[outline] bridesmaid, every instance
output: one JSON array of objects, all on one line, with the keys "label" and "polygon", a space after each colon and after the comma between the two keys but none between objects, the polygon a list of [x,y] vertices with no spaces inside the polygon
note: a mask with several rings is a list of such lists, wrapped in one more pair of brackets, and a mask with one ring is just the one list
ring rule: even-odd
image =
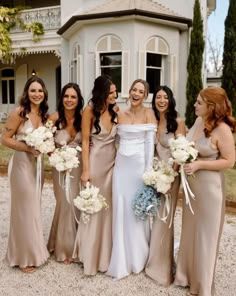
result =
[{"label": "bridesmaid", "polygon": [[95,275],[98,271],[105,272],[109,264],[111,252],[112,236],[111,232],[112,226],[112,175],[116,151],[115,143],[116,127],[116,114],[113,110],[117,96],[116,85],[106,76],[99,76],[95,80],[92,92],[92,97],[83,113],[82,120],[82,153],[83,171],[81,176],[82,186],[88,181],[100,189],[100,193],[106,198],[109,208],[92,215],[88,224],[84,224],[82,220],[80,220],[74,252],[74,258],[78,258],[84,264],[84,274],[89,275]]},{"label": "bridesmaid", "polygon": [[[173,184],[170,192],[171,196],[171,200],[170,211],[166,223],[157,218],[154,220],[151,235],[149,258],[145,270],[146,274],[156,281],[159,285],[168,286],[174,281],[174,227],[173,222],[177,201],[180,182],[179,176],[177,176]],[[156,152],[158,159],[167,162],[171,156],[168,141],[171,138],[175,138],[179,134],[186,134],[184,121],[179,117],[175,108],[176,104],[172,91],[168,86],[159,86],[153,94],[152,105],[157,121],[158,127],[156,148]],[[162,205],[159,210],[161,218],[164,214],[164,198],[162,198]]]},{"label": "bridesmaid", "polygon": [[11,192],[11,204],[10,221],[9,238],[6,257],[7,263],[11,266],[18,266],[23,272],[30,273],[35,271],[37,267],[45,263],[49,256],[44,239],[40,213],[40,201],[37,196],[36,191],[36,157],[40,154],[34,148],[30,147],[20,140],[27,128],[37,128],[45,123],[47,119],[48,103],[47,105],[48,93],[44,83],[39,77],[35,76],[28,79],[24,87],[23,93],[20,99],[19,106],[15,110],[11,112],[7,120],[2,135],[2,144],[10,148],[15,150],[15,151],[9,163],[9,176]]},{"label": "bridesmaid", "polygon": [[[52,169],[54,193],[56,200],[56,206],[48,243],[48,249],[50,252],[54,252],[56,260],[69,264],[72,260],[72,256],[77,229],[76,224],[73,200],[79,193],[79,182],[82,170],[82,166],[80,154],[78,154],[80,162],[79,167],[72,169],[70,183],[71,187],[70,194],[71,201],[68,204],[65,191],[61,184],[64,176],[63,172],[59,173],[55,168]],[[84,101],[79,86],[74,83],[68,83],[62,88],[60,99],[58,103],[57,112],[53,113],[49,118],[53,121],[57,129],[55,136],[56,147],[59,147],[65,143],[71,147],[81,146],[81,128],[82,112]]]},{"label": "bridesmaid", "polygon": [[232,109],[231,104],[224,89],[217,87],[210,87],[200,91],[195,104],[195,112],[198,117],[188,134],[188,139],[195,142],[195,147],[199,152],[198,159],[191,163],[185,165],[185,170],[186,174],[190,175],[194,173],[195,177],[188,179],[190,187],[195,196],[195,200],[192,201],[194,216],[190,211],[189,207],[183,204],[183,211],[182,230],[175,283],[177,285],[190,287],[190,291],[188,295],[209,296],[215,295],[214,282],[214,276],[224,218],[224,207],[225,203],[224,190],[223,170],[234,166],[235,160],[235,145],[232,130],[234,133],[236,126],[236,121],[232,116]]}]

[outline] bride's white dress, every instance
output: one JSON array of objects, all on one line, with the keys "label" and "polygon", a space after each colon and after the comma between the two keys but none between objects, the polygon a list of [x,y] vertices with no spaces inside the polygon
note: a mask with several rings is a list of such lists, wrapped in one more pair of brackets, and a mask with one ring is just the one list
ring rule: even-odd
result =
[{"label": "bride's white dress", "polygon": [[120,140],[113,173],[113,195],[112,199],[113,205],[113,212],[112,233],[113,239],[111,259],[107,274],[118,279],[128,275],[132,272],[137,273],[141,272],[144,268],[147,261],[149,249],[150,229],[149,221],[142,221],[136,218],[132,209],[132,202],[137,191],[143,184],[142,176],[145,170],[151,169],[154,151],[154,144],[157,126],[154,124],[118,124],[117,130]]}]

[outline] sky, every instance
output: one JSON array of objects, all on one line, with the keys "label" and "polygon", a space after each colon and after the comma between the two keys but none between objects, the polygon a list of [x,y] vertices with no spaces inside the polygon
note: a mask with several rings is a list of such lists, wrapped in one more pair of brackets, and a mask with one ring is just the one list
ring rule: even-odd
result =
[{"label": "sky", "polygon": [[219,44],[223,44],[224,40],[224,22],[228,12],[229,2],[229,0],[217,0],[216,3],[216,10],[213,12],[211,14],[208,19],[208,32],[210,35],[213,42],[216,40],[218,40]]},{"label": "sky", "polygon": [[[218,50],[220,55],[219,57],[219,61],[218,65],[220,66],[222,62],[224,38],[224,25],[225,19],[228,13],[229,1],[231,0],[216,0],[216,10],[213,12],[211,14],[208,18],[208,37],[210,37],[212,47]],[[206,54],[207,52],[207,67],[210,72],[214,72],[214,68],[213,64],[210,60],[211,54],[209,50],[207,49]],[[207,48],[209,44],[207,40],[205,40]]]}]

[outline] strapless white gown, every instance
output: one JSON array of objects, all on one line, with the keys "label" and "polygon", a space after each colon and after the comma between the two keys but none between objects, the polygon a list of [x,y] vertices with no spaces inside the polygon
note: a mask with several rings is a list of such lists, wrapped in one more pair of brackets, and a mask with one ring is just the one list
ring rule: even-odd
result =
[{"label": "strapless white gown", "polygon": [[149,251],[150,229],[149,221],[142,221],[136,218],[132,209],[132,201],[137,191],[143,184],[142,175],[146,169],[151,168],[153,158],[155,137],[157,126],[154,124],[139,124],[135,125],[127,124],[118,124],[117,131],[120,139],[118,152],[117,152],[113,174],[113,195],[112,199],[113,205],[113,215],[112,230],[113,242],[111,259],[107,274],[115,278],[119,279],[128,275],[132,272],[137,273],[141,272],[144,268],[147,260]]}]

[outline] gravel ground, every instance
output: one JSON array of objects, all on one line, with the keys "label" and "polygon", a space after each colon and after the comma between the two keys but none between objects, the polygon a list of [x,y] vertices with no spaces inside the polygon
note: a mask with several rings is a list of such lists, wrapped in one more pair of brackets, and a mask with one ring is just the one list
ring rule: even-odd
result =
[{"label": "gravel ground", "polygon": [[[31,295],[50,296],[58,295],[69,296],[93,296],[97,295],[104,296],[134,296],[150,296],[154,295],[167,296],[186,296],[187,290],[173,285],[168,288],[164,288],[160,287],[143,273],[136,275],[132,275],[119,281],[115,281],[101,273],[93,277],[84,276],[80,265],[76,264],[64,265],[65,264],[55,262],[53,257],[43,266],[37,269],[36,273],[30,274],[24,274],[17,268],[11,268],[7,266],[3,259],[4,259],[7,243],[9,220],[9,199],[10,195],[7,177],[0,175],[0,235],[1,239],[0,246],[0,296],[27,296]],[[216,282],[217,296],[236,296],[236,215],[231,213],[227,213],[225,223],[220,249],[216,273]],[[45,182],[42,198],[42,217],[45,239],[47,239],[52,219],[55,203],[52,191],[52,184]],[[176,240],[178,243],[181,225],[181,208],[178,206],[175,220],[176,236]]]}]

